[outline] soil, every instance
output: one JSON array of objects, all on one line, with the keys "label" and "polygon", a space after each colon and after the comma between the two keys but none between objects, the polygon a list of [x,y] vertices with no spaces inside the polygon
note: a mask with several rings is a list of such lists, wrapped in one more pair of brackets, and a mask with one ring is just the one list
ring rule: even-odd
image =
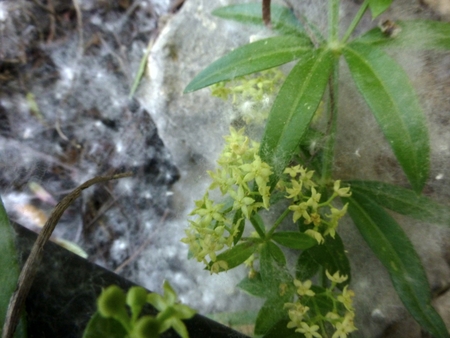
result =
[{"label": "soil", "polygon": [[146,244],[146,240],[170,217],[171,186],[179,177],[179,173],[159,136],[153,121],[137,99],[130,92],[149,43],[158,37],[158,24],[163,16],[174,15],[184,1],[114,0],[7,0],[0,2],[0,191],[10,218],[37,232],[42,227],[56,202],[71,190],[93,176],[132,171],[134,177],[91,188],[65,213],[54,234],[55,239],[61,238],[79,246],[87,253],[89,260],[130,278],[133,272],[133,261]]}]

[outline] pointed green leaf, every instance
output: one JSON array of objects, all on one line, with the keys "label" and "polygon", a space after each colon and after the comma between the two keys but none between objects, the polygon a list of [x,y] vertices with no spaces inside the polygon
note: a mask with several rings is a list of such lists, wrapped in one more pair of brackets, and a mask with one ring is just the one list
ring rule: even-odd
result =
[{"label": "pointed green leaf", "polygon": [[353,78],[358,88],[374,115],[393,151],[415,191],[421,192],[429,174],[429,141],[425,118],[413,88],[404,70],[392,59],[380,49],[369,45],[353,43],[345,47],[343,52]]},{"label": "pointed green leaf", "polygon": [[267,244],[269,251],[272,257],[277,263],[277,264],[281,266],[285,266],[286,264],[286,258],[284,254],[280,248],[275,244],[272,242],[270,240]]},{"label": "pointed green leaf", "polygon": [[260,255],[260,269],[261,279],[267,284],[271,282],[272,280],[276,280],[276,266],[272,263],[274,263],[269,251],[267,245],[264,245],[261,250]]},{"label": "pointed green leaf", "polygon": [[[233,20],[235,21],[249,24],[264,25],[262,18],[262,8],[261,3],[248,3],[246,4],[238,4],[219,8],[213,11],[212,14],[221,18]],[[306,36],[303,28],[301,24],[290,9],[286,7],[277,5],[271,5],[271,23],[273,29],[281,34],[288,35],[297,35]]]},{"label": "pointed green leaf", "polygon": [[274,297],[267,300],[261,308],[258,314],[256,319],[254,333],[257,335],[261,335],[266,333],[277,323],[281,320],[288,317],[288,311],[284,307],[285,300],[280,297]]},{"label": "pointed green leaf", "polygon": [[445,325],[441,318],[432,306],[430,289],[426,275],[420,260],[414,248],[406,235],[397,223],[384,209],[369,198],[354,190],[352,196],[343,200],[349,203],[348,212],[358,229],[369,246],[388,271],[395,289],[405,306],[422,327],[436,337],[450,337]]},{"label": "pointed green leaf", "polygon": [[310,53],[308,57],[304,57],[291,71],[281,88],[277,96],[270,112],[262,140],[260,149],[260,155],[262,159],[274,168],[276,178],[280,175],[296,150],[322,98],[333,64],[334,58],[332,52],[328,50],[318,50],[320,51]]},{"label": "pointed green leaf", "polygon": [[[16,288],[20,272],[15,245],[15,237],[2,201],[0,197],[0,277],[0,333],[1,333],[4,323],[9,302],[12,295]],[[22,317],[16,330],[15,337],[26,337],[24,321]]]},{"label": "pointed green leaf", "polygon": [[304,297],[305,305],[310,307],[310,310],[315,314],[324,316],[329,312],[333,311],[334,305],[332,300],[327,292],[325,288],[317,285],[312,285],[311,290],[315,293],[315,297]]},{"label": "pointed green leaf", "polygon": [[[246,260],[255,252],[257,248],[257,243],[253,242],[248,241],[248,242],[241,243],[235,246],[230,249],[223,252],[218,255],[217,256],[216,262],[225,261],[227,265],[228,270],[240,265]],[[214,262],[210,262],[207,267],[208,271],[214,263]],[[224,271],[221,267],[220,271]]]},{"label": "pointed green leaf", "polygon": [[293,249],[304,250],[318,244],[316,240],[310,236],[300,232],[294,231],[285,231],[283,232],[277,232],[273,234],[271,238],[276,242],[286,247]]},{"label": "pointed green leaf", "polygon": [[272,255],[270,249],[269,245],[265,244],[262,248],[260,254],[260,269],[261,279],[264,283],[268,294],[268,298],[275,297],[277,298],[282,297],[288,299],[290,299],[295,292],[293,281],[293,277],[289,273],[284,266],[279,265]]},{"label": "pointed green leaf", "polygon": [[355,42],[374,45],[382,47],[409,49],[424,50],[450,50],[450,23],[444,22],[425,20],[410,20],[406,21],[396,21],[395,23],[399,28],[398,34],[393,37],[388,37],[377,27],[369,31],[353,41]]},{"label": "pointed green leaf", "polygon": [[211,85],[215,83],[233,79],[240,76],[246,75],[278,66],[302,57],[310,52],[312,47],[310,43],[306,43],[304,39],[293,36],[278,36],[257,41],[238,48],[219,59],[211,64],[197,75],[188,85],[184,90],[185,94]]},{"label": "pointed green leaf", "polygon": [[83,334],[83,338],[102,338],[106,337],[111,338],[121,338],[126,337],[127,333],[124,327],[116,320],[112,318],[105,318],[101,316],[97,311],[90,319],[86,328]]},{"label": "pointed green leaf", "polygon": [[250,218],[251,223],[261,238],[264,239],[265,237],[265,226],[263,221],[261,217],[258,213],[254,213]]},{"label": "pointed green leaf", "polygon": [[389,8],[392,2],[392,0],[371,0],[369,3],[369,7],[372,14],[372,19],[374,19],[377,17]]},{"label": "pointed green leaf", "polygon": [[416,194],[414,191],[390,184],[374,181],[347,181],[351,186],[352,191],[356,191],[361,194],[363,194],[382,206],[389,209],[404,215],[412,217],[416,219],[438,224],[450,226],[450,207],[446,205],[440,204],[425,196]]},{"label": "pointed green leaf", "polygon": [[299,333],[295,333],[295,328],[288,329],[287,324],[291,321],[288,319],[282,319],[273,326],[268,331],[263,337],[264,338],[277,338],[281,337],[286,338],[304,338],[304,335],[303,335]]},{"label": "pointed green leaf", "polygon": [[189,338],[189,334],[187,329],[185,325],[181,320],[176,318],[172,318],[170,321],[172,325],[171,325],[172,327],[177,333],[181,338]]},{"label": "pointed green leaf", "polygon": [[333,274],[338,271],[341,276],[344,275],[348,276],[347,280],[338,286],[343,287],[351,282],[351,275],[350,264],[347,256],[345,250],[343,243],[339,235],[336,232],[334,240],[331,236],[327,236],[324,243],[320,245],[317,245],[307,250],[312,259],[325,268],[329,273]]},{"label": "pointed green leaf", "polygon": [[297,261],[296,268],[296,278],[299,280],[303,281],[309,279],[311,279],[319,270],[320,266],[312,257],[310,253],[306,250],[301,253]]},{"label": "pointed green leaf", "polygon": [[266,298],[270,296],[271,293],[269,291],[266,285],[262,280],[260,274],[257,274],[256,276],[252,278],[246,277],[237,285],[239,288],[252,295],[256,297]]}]

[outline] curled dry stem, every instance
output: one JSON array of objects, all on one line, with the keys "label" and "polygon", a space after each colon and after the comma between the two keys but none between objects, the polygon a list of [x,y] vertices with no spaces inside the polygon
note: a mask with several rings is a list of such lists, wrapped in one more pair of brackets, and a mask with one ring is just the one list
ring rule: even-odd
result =
[{"label": "curled dry stem", "polygon": [[2,338],[12,338],[18,323],[23,306],[32,284],[40,261],[43,253],[44,246],[49,239],[59,220],[66,209],[80,196],[82,191],[94,184],[116,179],[132,176],[132,173],[123,173],[110,176],[98,176],[87,181],[79,186],[66,196],[56,205],[50,216],[39,234],[33,246],[30,254],[19,276],[17,287],[10,300],[3,329]]}]

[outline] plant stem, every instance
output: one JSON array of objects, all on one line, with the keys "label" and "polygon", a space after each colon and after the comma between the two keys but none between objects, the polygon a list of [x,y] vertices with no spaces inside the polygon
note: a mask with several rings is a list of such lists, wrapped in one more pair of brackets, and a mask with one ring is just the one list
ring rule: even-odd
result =
[{"label": "plant stem", "polygon": [[329,38],[329,43],[337,42],[338,40],[339,17],[339,5],[340,1],[338,0],[329,0],[328,22]]},{"label": "plant stem", "polygon": [[277,219],[272,227],[267,234],[266,238],[270,238],[271,236],[287,215],[289,214],[291,210],[287,208],[278,219]]},{"label": "plant stem", "polygon": [[349,38],[352,33],[360,21],[362,17],[366,11],[368,7],[369,3],[370,0],[365,0],[363,4],[360,7],[357,13],[353,19],[353,20],[349,26],[342,40],[342,43],[345,43]]},{"label": "plant stem", "polygon": [[327,140],[324,149],[323,159],[322,164],[322,169],[321,186],[325,185],[328,180],[332,178],[332,168],[334,157],[334,151],[336,135],[337,124],[338,102],[338,92],[339,70],[339,57],[336,57],[333,67],[333,70],[329,80],[329,122],[327,130]]},{"label": "plant stem", "polygon": [[40,260],[43,254],[44,246],[47,242],[63,213],[71,204],[75,200],[81,195],[82,191],[94,184],[116,179],[132,176],[132,173],[124,173],[111,176],[99,176],[85,182],[63,198],[55,207],[47,221],[39,234],[23,267],[19,277],[17,289],[11,297],[2,333],[2,338],[12,338],[14,334],[23,306],[37,271]]}]

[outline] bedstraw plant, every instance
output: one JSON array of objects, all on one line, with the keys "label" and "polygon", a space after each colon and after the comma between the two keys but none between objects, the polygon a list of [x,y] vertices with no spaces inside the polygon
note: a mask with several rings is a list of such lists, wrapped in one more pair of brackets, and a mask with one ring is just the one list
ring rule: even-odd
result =
[{"label": "bedstraw plant", "polygon": [[[352,303],[353,292],[350,288],[351,271],[343,244],[336,230],[340,219],[348,213],[362,236],[389,273],[394,287],[405,306],[420,325],[435,337],[450,337],[440,316],[431,305],[430,288],[420,259],[404,231],[386,209],[415,218],[448,225],[450,216],[446,208],[421,194],[429,175],[430,147],[425,117],[416,94],[404,70],[384,50],[388,48],[404,48],[434,50],[450,50],[450,24],[431,21],[386,21],[360,36],[354,37],[353,33],[363,15],[370,10],[373,20],[389,8],[392,0],[365,0],[343,35],[339,36],[339,0],[328,0],[328,31],[325,35],[305,17],[297,18],[289,8],[273,5],[264,0],[262,15],[260,3],[248,3],[219,8],[213,12],[216,16],[249,24],[267,24],[277,35],[248,44],[236,49],[214,62],[196,76],[185,89],[186,93],[210,86],[213,95],[232,100],[240,114],[241,125],[259,123],[266,119],[261,140],[252,140],[243,128],[231,127],[216,170],[209,173],[213,182],[202,199],[196,202],[183,242],[189,245],[190,256],[203,263],[213,273],[220,273],[243,264],[249,267],[249,274],[237,285],[252,295],[266,299],[256,318],[255,334],[267,337],[321,337],[344,338],[357,330],[354,323],[355,313]],[[340,180],[332,175],[337,126],[339,91],[339,62],[342,56],[345,60],[358,90],[373,114],[410,184],[407,188],[376,181]],[[286,77],[275,67],[294,61],[294,65]],[[271,223],[263,216],[265,209],[279,214]],[[290,266],[286,257],[288,251],[296,255],[296,266]],[[318,141],[319,146],[312,145],[313,140]]]}]

